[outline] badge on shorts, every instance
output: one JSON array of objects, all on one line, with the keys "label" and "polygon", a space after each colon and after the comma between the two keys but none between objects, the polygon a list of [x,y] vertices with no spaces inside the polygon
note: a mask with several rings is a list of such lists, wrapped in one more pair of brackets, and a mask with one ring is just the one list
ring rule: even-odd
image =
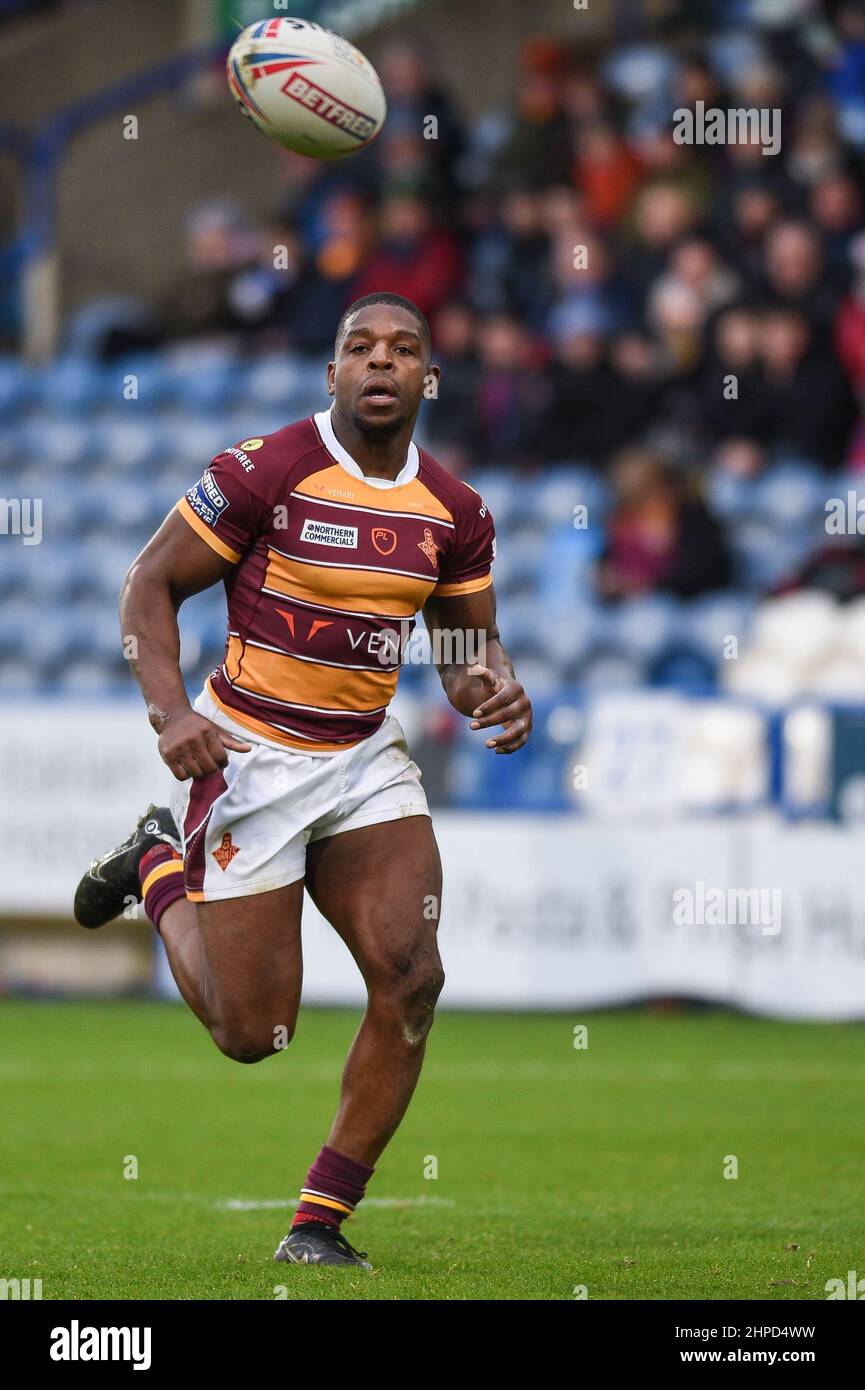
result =
[{"label": "badge on shorts", "polygon": [[241,850],[232,844],[232,837],[230,832],[224,832],[219,848],[213,851],[213,856],[222,871],[225,872],[233,859]]}]

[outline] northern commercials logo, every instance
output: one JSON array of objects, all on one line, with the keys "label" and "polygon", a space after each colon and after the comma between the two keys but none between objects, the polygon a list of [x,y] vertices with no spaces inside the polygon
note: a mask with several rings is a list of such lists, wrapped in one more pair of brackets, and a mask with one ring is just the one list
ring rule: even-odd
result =
[{"label": "northern commercials logo", "polygon": [[300,539],[303,542],[346,548],[357,548],[358,540],[358,528],[354,526],[328,523],[307,518],[304,521]]},{"label": "northern commercials logo", "polygon": [[195,514],[209,526],[214,527],[222,514],[228,509],[229,502],[214,479],[210,469],[206,469],[198,483],[186,493],[186,499]]},{"label": "northern commercials logo", "polygon": [[109,1327],[81,1326],[78,1320],[73,1319],[69,1327],[59,1326],[51,1330],[50,1358],[55,1361],[124,1361],[133,1363],[133,1370],[148,1370],[151,1365],[151,1346],[152,1330],[148,1327]]}]

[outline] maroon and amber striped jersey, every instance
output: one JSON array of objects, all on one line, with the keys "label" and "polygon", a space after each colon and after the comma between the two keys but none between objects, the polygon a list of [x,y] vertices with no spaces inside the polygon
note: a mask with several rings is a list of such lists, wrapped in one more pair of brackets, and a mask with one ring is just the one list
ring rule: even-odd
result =
[{"label": "maroon and amber striped jersey", "polygon": [[208,678],[208,690],[228,716],[259,736],[293,748],[335,752],[369,736],[381,725],[397,684],[401,650],[428,596],[467,594],[489,586],[495,546],[493,521],[479,494],[411,443],[404,469],[394,481],[367,478],[336,438],[327,410],[261,438],[248,439],[216,456],[176,508],[203,541],[236,566],[225,581],[228,604],[228,634],[224,664]]}]

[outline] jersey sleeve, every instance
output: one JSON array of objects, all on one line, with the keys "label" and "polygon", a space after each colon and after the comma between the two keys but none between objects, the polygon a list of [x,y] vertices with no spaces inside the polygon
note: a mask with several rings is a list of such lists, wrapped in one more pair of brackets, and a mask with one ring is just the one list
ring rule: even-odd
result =
[{"label": "jersey sleeve", "polygon": [[455,531],[453,544],[447,555],[442,557],[439,580],[432,594],[437,597],[447,597],[473,593],[488,587],[492,582],[491,568],[496,548],[495,530],[492,516],[479,494],[469,487],[466,500],[455,517]]},{"label": "jersey sleeve", "polygon": [[262,530],[266,506],[249,488],[242,464],[236,456],[241,450],[235,447],[215,456],[200,478],[177,503],[176,509],[193,530],[215,551],[226,560],[238,563]]}]

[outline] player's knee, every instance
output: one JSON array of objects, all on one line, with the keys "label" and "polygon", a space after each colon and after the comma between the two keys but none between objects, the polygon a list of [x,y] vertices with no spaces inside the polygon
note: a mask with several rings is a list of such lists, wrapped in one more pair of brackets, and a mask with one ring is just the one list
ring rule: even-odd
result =
[{"label": "player's knee", "polygon": [[399,962],[389,981],[388,997],[399,1024],[402,1035],[409,1044],[419,1044],[426,1037],[433,1023],[435,1007],[444,984],[444,972],[438,959],[415,959]]},{"label": "player's knee", "polygon": [[292,1025],[277,1025],[268,1033],[258,1028],[218,1023],[211,1028],[211,1034],[216,1045],[225,1056],[242,1064],[254,1064],[284,1049],[292,1039],[294,1029]]}]

